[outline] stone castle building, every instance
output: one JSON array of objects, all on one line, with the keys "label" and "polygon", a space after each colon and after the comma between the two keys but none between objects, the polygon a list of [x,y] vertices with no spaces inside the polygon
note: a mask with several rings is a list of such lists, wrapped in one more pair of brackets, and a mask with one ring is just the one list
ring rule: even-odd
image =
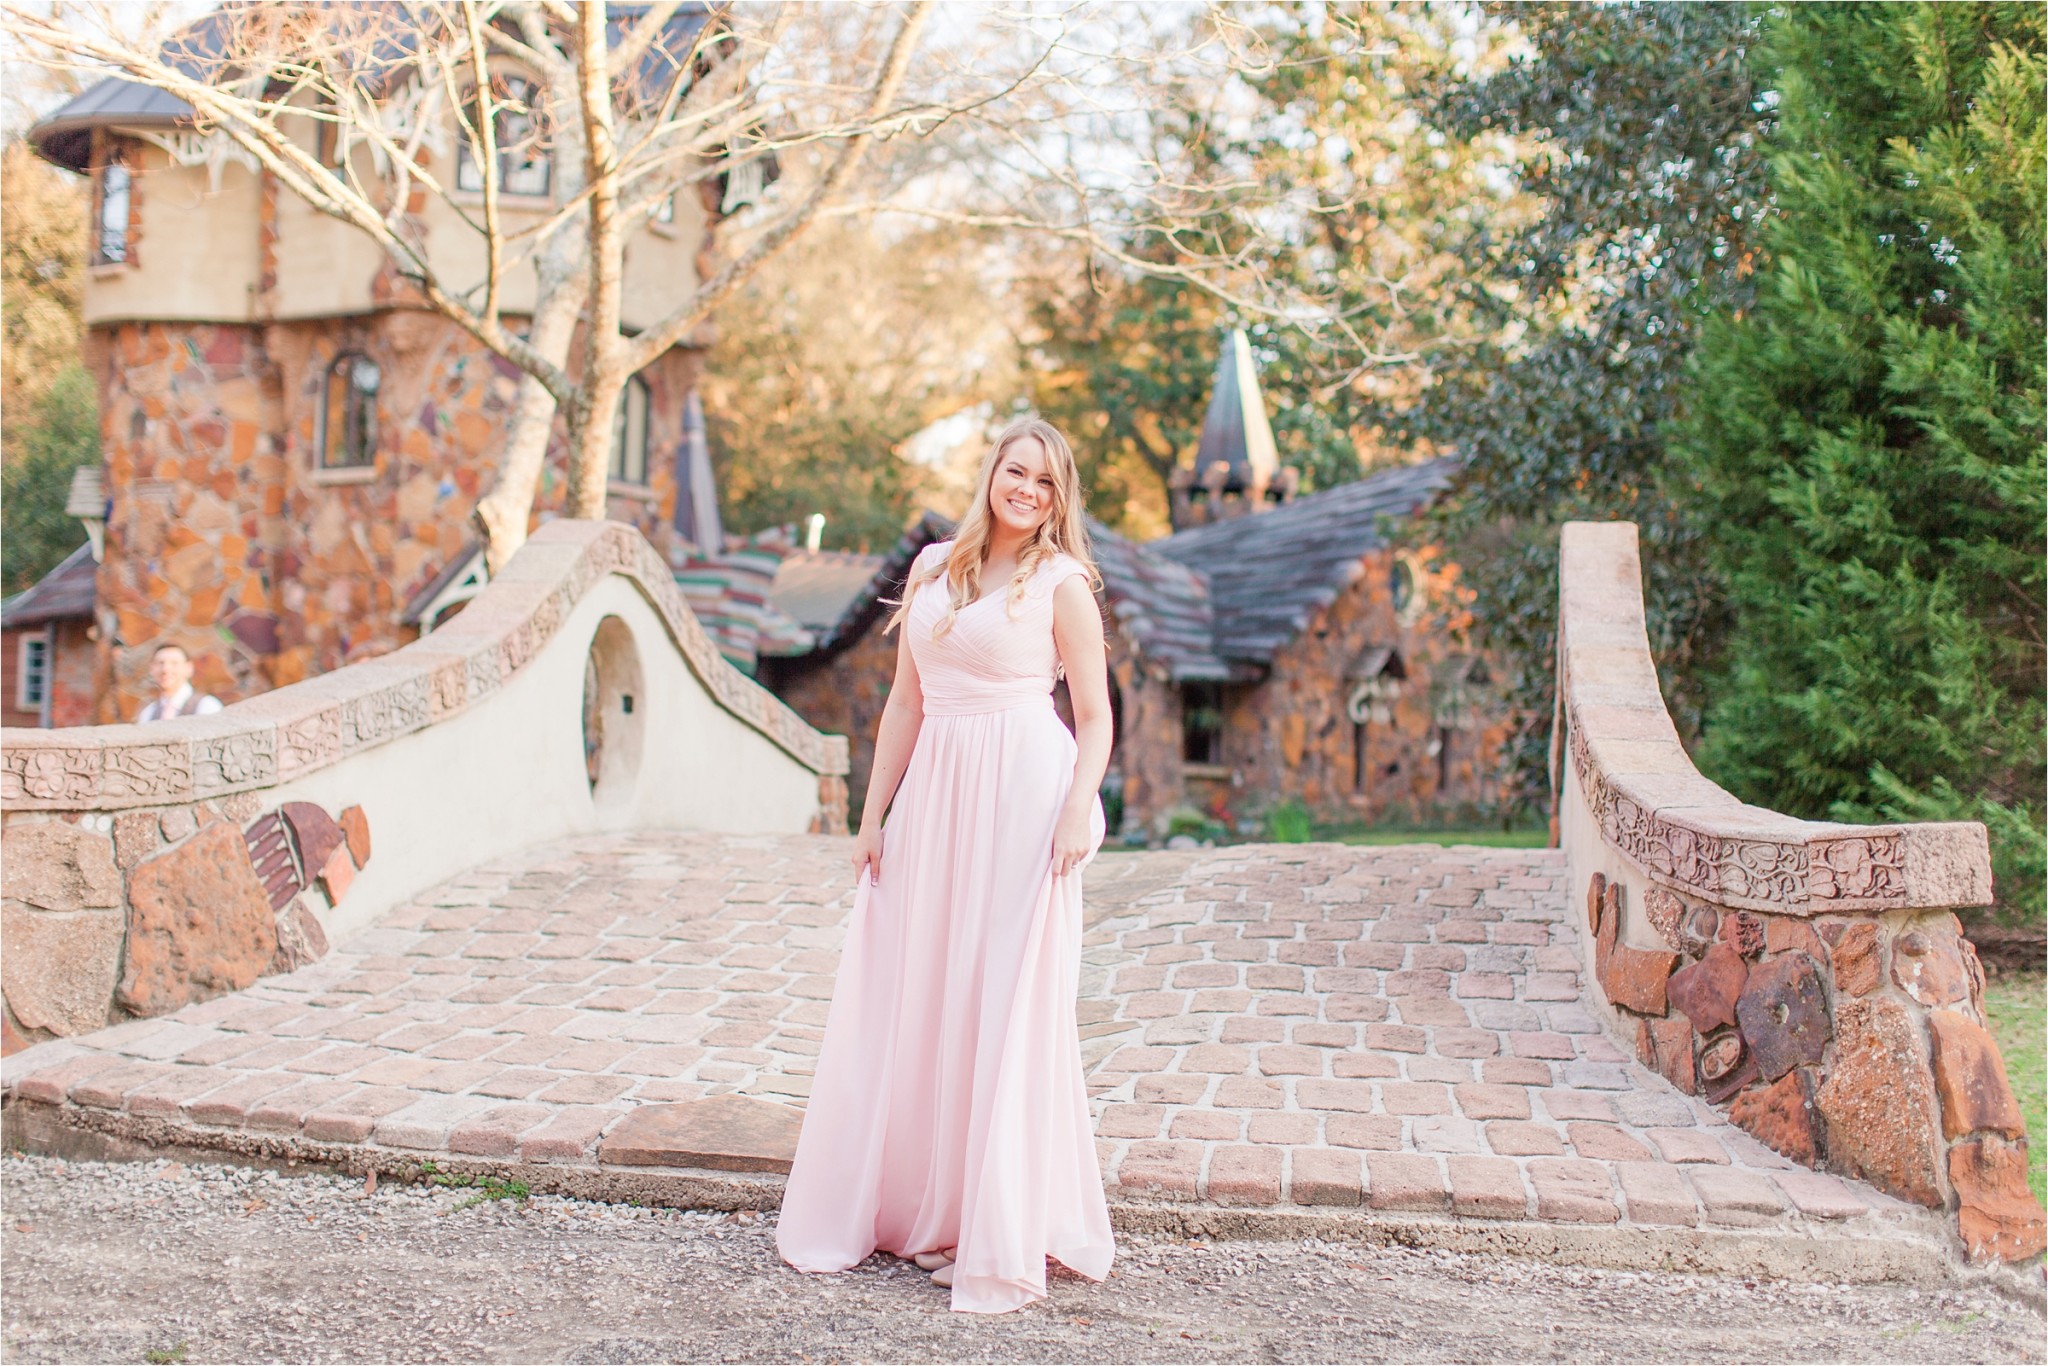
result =
[{"label": "stone castle building", "polygon": [[[1506,715],[1481,659],[1462,643],[1471,619],[1453,570],[1393,545],[1389,529],[1428,506],[1456,469],[1452,459],[1386,469],[1347,485],[1303,496],[1276,460],[1247,345],[1240,332],[1226,344],[1193,478],[1175,483],[1175,534],[1140,544],[1091,522],[1092,543],[1103,579],[1116,740],[1106,787],[1120,802],[1124,834],[1156,839],[1184,826],[1248,826],[1283,803],[1331,824],[1464,820],[1496,808]],[[814,726],[850,737],[852,802],[863,801],[877,725],[893,674],[896,641],[880,629],[918,551],[952,532],[948,520],[927,513],[886,557],[802,551],[782,560],[773,602],[816,637],[808,649],[761,657],[759,677]]]},{"label": "stone castle building", "polygon": [[[232,701],[403,645],[474,592],[483,575],[469,514],[492,483],[515,392],[516,371],[448,321],[414,303],[380,247],[351,226],[317,212],[219,136],[195,129],[189,107],[158,90],[110,77],[63,106],[28,134],[42,157],[92,182],[91,267],[84,298],[86,363],[99,384],[103,465],[81,473],[96,559],[89,602],[78,601],[79,563],[60,570],[70,591],[7,604],[8,724],[126,720],[143,704],[151,652],[174,642],[193,656],[199,687]],[[717,515],[701,505],[710,480],[695,392],[702,349],[684,344],[634,376],[616,418],[608,513],[680,554]],[[714,179],[638,230],[626,257],[625,324],[648,325],[687,300],[708,267],[711,237],[734,188]],[[438,271],[459,288],[484,276],[483,240],[444,199],[420,195],[411,217]],[[557,209],[556,178],[544,147],[503,167],[505,222],[515,230]],[[422,154],[459,203],[478,178],[452,114]],[[563,504],[567,454],[559,427],[536,501],[540,518]],[[531,270],[507,276],[505,312],[516,327],[533,308]],[[302,134],[315,151],[322,125],[308,118]],[[686,5],[675,22],[703,23],[702,9]]]}]

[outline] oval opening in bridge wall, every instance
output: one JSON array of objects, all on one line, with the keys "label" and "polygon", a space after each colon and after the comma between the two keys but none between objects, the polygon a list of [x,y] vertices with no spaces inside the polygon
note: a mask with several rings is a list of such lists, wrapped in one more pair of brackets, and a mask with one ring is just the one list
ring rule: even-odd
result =
[{"label": "oval opening in bridge wall", "polygon": [[644,718],[634,710],[633,698],[644,691],[640,659],[631,631],[620,617],[608,615],[597,625],[586,662],[582,722],[586,771],[593,799],[600,809],[632,801],[644,744]]}]

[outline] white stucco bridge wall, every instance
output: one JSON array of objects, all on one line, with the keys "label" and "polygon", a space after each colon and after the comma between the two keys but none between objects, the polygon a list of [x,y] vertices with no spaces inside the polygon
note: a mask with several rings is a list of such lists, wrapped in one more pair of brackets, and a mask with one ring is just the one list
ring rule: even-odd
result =
[{"label": "white stucco bridge wall", "polygon": [[154,1014],[309,960],[410,896],[471,866],[548,841],[585,833],[657,828],[741,833],[845,829],[846,739],[821,734],[716,653],[653,547],[620,523],[559,520],[545,524],[465,610],[430,635],[394,653],[228,706],[219,714],[150,724],[0,732],[0,857],[4,862],[4,951],[0,965],[10,1042],[85,1031],[133,1014]]}]

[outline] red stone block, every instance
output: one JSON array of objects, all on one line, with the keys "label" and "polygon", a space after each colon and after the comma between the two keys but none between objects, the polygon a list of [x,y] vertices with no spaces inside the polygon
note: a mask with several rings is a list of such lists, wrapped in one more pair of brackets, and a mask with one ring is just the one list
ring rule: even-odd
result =
[{"label": "red stone block", "polygon": [[2026,1148],[1991,1134],[1955,1144],[1948,1154],[1948,1171],[1959,1200],[1959,1225],[1966,1249],[1972,1261],[2002,1260],[2012,1262],[2040,1256],[2048,1244],[2048,1227],[2042,1206],[2034,1200],[2028,1187]]},{"label": "red stone block", "polygon": [[1892,980],[1914,1000],[1925,1006],[1947,1005],[1964,999],[1970,988],[1970,978],[1958,945],[1962,942],[1952,934],[1930,934],[1920,929],[1899,936],[1893,945]]},{"label": "red stone block", "polygon": [[1936,1010],[1929,1014],[1935,1082],[1942,1109],[1944,1136],[1955,1138],[1978,1131],[1991,1131],[2011,1139],[2025,1138],[2025,1122],[2009,1082],[2000,1051],[1988,1032],[1967,1017],[1952,1010]]},{"label": "red stone block", "polygon": [[1836,1059],[1814,1099],[1822,1117],[1831,1166],[1865,1179],[1893,1196],[1930,1207],[1943,1202],[1938,1109],[1931,1064],[1922,1048],[1913,1014],[1905,1004],[1889,998],[1838,1000],[1836,1020]]},{"label": "red stone block", "polygon": [[1668,952],[1643,950],[1617,943],[1609,952],[1600,979],[1605,994],[1610,1003],[1647,1015],[1663,1015],[1667,1008],[1667,982],[1678,962],[1678,955]]},{"label": "red stone block", "polygon": [[1719,940],[1733,949],[1745,958],[1754,958],[1762,953],[1764,946],[1764,928],[1762,920],[1757,916],[1745,911],[1726,912],[1720,917]]},{"label": "red stone block", "polygon": [[1813,1101],[1813,1084],[1810,1069],[1800,1068],[1786,1073],[1773,1084],[1744,1091],[1736,1097],[1730,1112],[1731,1120],[1777,1152],[1810,1167],[1817,1164],[1822,1154],[1821,1126]]},{"label": "red stone block", "polygon": [[1465,1083],[1453,1087],[1453,1093],[1464,1116],[1475,1120],[1496,1119],[1528,1119],[1531,1112],[1528,1093],[1523,1087],[1480,1083]]},{"label": "red stone block", "polygon": [[1574,1122],[1566,1126],[1566,1134],[1577,1156],[1590,1160],[1622,1162],[1646,1162],[1654,1160],[1654,1155],[1643,1145],[1621,1128],[1615,1125],[1585,1122]]},{"label": "red stone block", "polygon": [[1117,1171],[1117,1184],[1125,1189],[1190,1199],[1197,1197],[1203,1154],[1203,1145],[1190,1142],[1153,1141],[1132,1143],[1126,1151]]},{"label": "red stone block", "polygon": [[1715,944],[1702,960],[1679,969],[1671,975],[1666,989],[1670,1004],[1685,1015],[1698,1033],[1705,1034],[1716,1028],[1735,1024],[1735,1006],[1748,975],[1748,967],[1739,954],[1725,944]]},{"label": "red stone block", "polygon": [[1807,921],[1796,917],[1780,915],[1764,916],[1764,946],[1767,953],[1803,951],[1824,965],[1828,960],[1828,952],[1821,938]]},{"label": "red stone block", "polygon": [[1488,1145],[1495,1154],[1503,1156],[1558,1156],[1564,1153],[1563,1142],[1556,1129],[1547,1123],[1503,1121],[1490,1122],[1484,1126]]},{"label": "red stone block", "polygon": [[343,809],[338,819],[349,852],[358,869],[366,866],[371,854],[370,828],[366,814],[360,804]]},{"label": "red stone block", "polygon": [[1877,987],[1884,975],[1885,945],[1880,927],[1871,921],[1856,921],[1843,928],[1832,949],[1833,978],[1837,992],[1853,996],[1867,995]]}]

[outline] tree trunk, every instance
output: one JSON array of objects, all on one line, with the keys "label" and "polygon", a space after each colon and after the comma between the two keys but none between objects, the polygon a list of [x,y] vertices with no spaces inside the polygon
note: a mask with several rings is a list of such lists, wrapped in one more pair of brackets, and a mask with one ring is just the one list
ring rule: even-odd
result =
[{"label": "tree trunk", "polygon": [[615,412],[628,377],[626,349],[621,336],[623,237],[619,198],[619,160],[613,127],[605,5],[585,5],[580,9],[575,38],[576,91],[579,98],[589,225],[589,304],[578,409],[572,421],[573,446],[568,515],[580,519],[601,519],[606,513],[606,490]]},{"label": "tree trunk", "polygon": [[[490,573],[497,574],[526,540],[539,478],[545,462],[558,407],[553,396],[534,375],[521,375],[496,483],[473,511],[473,520],[485,542],[486,562]],[[535,349],[552,363],[564,365],[584,298],[580,226],[568,224],[557,236],[579,239],[548,250],[538,264],[538,307],[530,336]]]}]

